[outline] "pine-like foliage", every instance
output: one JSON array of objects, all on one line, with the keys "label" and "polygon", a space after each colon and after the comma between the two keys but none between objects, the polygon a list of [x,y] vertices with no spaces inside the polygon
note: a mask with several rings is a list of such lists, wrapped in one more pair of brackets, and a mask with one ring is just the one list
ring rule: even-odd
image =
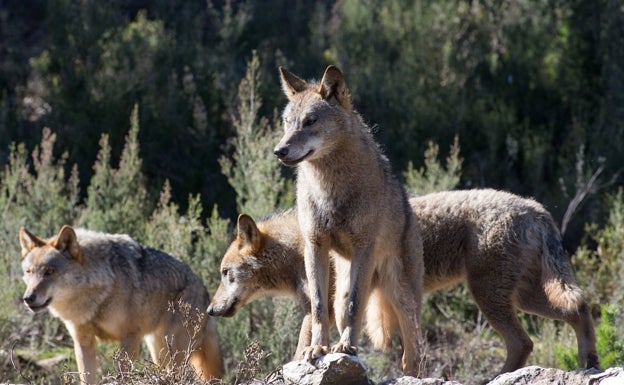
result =
[{"label": "pine-like foliage", "polygon": [[118,169],[113,168],[111,164],[111,150],[107,135],[103,134],[100,141],[100,148],[94,168],[94,173],[87,190],[86,210],[81,222],[85,226],[94,230],[116,233],[143,234],[145,219],[148,215],[150,208],[147,191],[144,184],[144,178],[140,168],[142,164],[138,139],[139,126],[138,115],[138,106],[134,106],[131,118],[131,126],[120,160]]},{"label": "pine-like foliage", "polygon": [[239,85],[237,103],[231,117],[236,135],[228,141],[227,150],[232,153],[230,157],[222,156],[220,160],[222,171],[237,194],[236,200],[239,212],[250,215],[255,218],[261,217],[289,203],[288,192],[292,190],[292,182],[281,176],[279,164],[271,151],[281,138],[280,121],[275,117],[271,123],[267,118],[257,116],[262,104],[259,92],[261,81],[258,70],[260,63],[257,53],[254,53],[247,65],[246,73]]},{"label": "pine-like foliage", "polygon": [[407,169],[404,174],[406,186],[411,193],[422,195],[433,192],[454,189],[459,185],[460,181],[463,160],[459,155],[460,150],[458,138],[459,137],[455,136],[454,142],[451,146],[447,157],[445,166],[438,160],[439,150],[439,145],[433,142],[429,142],[428,147],[424,154],[424,160],[425,166],[418,169],[415,169],[411,161],[408,162]]}]

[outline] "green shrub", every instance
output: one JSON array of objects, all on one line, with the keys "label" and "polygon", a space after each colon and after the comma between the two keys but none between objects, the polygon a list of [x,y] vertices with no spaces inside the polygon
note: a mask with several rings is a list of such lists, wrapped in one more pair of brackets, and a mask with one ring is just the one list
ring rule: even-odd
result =
[{"label": "green shrub", "polygon": [[292,182],[282,176],[279,164],[273,154],[273,148],[279,140],[282,134],[280,129],[281,123],[276,115],[271,124],[266,117],[258,117],[258,112],[262,104],[259,91],[261,81],[258,69],[260,65],[258,55],[254,52],[252,59],[247,63],[247,71],[238,88],[238,99],[231,118],[236,135],[228,141],[227,151],[231,153],[231,157],[223,156],[219,159],[222,171],[237,194],[236,200],[239,213],[244,213],[258,219],[281,207],[286,207],[292,205],[292,195],[288,193],[292,188]]},{"label": "green shrub", "polygon": [[138,106],[135,104],[131,117],[131,127],[126,139],[125,145],[120,158],[118,170],[111,167],[111,148],[108,141],[108,135],[102,135],[100,142],[100,148],[94,168],[94,173],[87,190],[86,208],[79,224],[94,230],[115,233],[144,234],[145,219],[148,215],[150,207],[144,179],[141,169],[142,161],[139,154],[140,150],[138,139],[139,128],[138,113]]},{"label": "green shrub", "polygon": [[[617,366],[622,366],[624,363],[624,339],[622,336],[622,312],[616,305],[606,305],[601,308],[601,315],[600,320],[596,327],[596,345],[601,367],[606,368]],[[574,370],[578,368],[577,353],[576,349],[567,349],[559,345],[555,345],[555,352],[559,365],[566,370]]]},{"label": "green shrub", "polygon": [[459,155],[460,148],[457,135],[455,137],[454,142],[451,146],[444,167],[438,158],[439,152],[439,145],[429,141],[428,147],[424,154],[424,166],[416,170],[411,161],[408,162],[407,169],[404,173],[406,188],[413,194],[423,195],[432,192],[455,189],[460,183],[463,159]]},{"label": "green shrub", "polygon": [[624,300],[624,283],[621,278],[624,274],[624,261],[621,257],[624,253],[624,188],[620,188],[615,194],[608,194],[606,198],[606,205],[609,214],[606,225],[601,229],[597,224],[586,225],[586,232],[588,237],[571,258],[577,270],[577,276],[585,292],[585,296],[591,304],[621,304]]}]

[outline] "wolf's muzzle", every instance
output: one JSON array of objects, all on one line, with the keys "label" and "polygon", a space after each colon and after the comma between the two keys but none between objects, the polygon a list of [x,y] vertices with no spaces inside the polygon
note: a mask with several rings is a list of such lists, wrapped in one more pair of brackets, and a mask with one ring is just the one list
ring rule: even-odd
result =
[{"label": "wolf's muzzle", "polygon": [[237,304],[239,300],[238,298],[234,298],[227,308],[221,307],[216,308],[211,303],[207,309],[207,313],[211,316],[215,316],[226,317],[228,318],[234,316],[237,311]]},{"label": "wolf's muzzle", "polygon": [[294,155],[290,154],[289,146],[279,146],[274,149],[274,153],[283,164],[287,166],[294,166],[301,162],[310,156],[314,151],[314,149],[310,149],[307,153],[302,156],[298,158],[293,158],[293,156],[297,156],[296,151]]},{"label": "wolf's muzzle", "polygon": [[44,303],[40,304],[37,303],[37,298],[36,294],[32,293],[33,294],[25,295],[23,298],[23,300],[26,305],[31,311],[36,312],[37,312],[44,309],[50,304],[52,299],[51,298],[47,299]]},{"label": "wolf's muzzle", "polygon": [[280,159],[282,159],[288,156],[289,150],[290,149],[286,146],[279,146],[275,148],[273,152],[275,156],[276,156]]}]

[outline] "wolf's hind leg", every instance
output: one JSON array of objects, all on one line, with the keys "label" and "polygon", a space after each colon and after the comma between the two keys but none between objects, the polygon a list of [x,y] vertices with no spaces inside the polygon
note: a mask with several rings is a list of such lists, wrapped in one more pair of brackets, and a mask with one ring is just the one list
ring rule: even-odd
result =
[{"label": "wolf's hind leg", "polygon": [[[403,349],[402,362],[402,368],[404,375],[420,377],[421,353],[420,348],[421,338],[420,331],[421,289],[417,280],[409,278],[415,274],[412,272],[404,271],[393,274],[393,280],[389,277],[385,277],[381,281],[380,289],[384,292],[382,298],[387,301],[386,306],[391,307],[390,314],[383,317],[385,322],[381,327],[393,327],[398,324]],[[388,339],[393,330],[384,330],[383,332]]]},{"label": "wolf's hind leg", "polygon": [[500,373],[511,372],[524,366],[533,348],[533,343],[528,335],[522,327],[516,313],[512,300],[512,289],[508,287],[509,285],[502,286],[489,283],[497,281],[498,277],[479,276],[468,280],[469,287],[479,308],[483,313],[490,324],[502,337],[506,345],[507,355],[505,363]]},{"label": "wolf's hind leg", "polygon": [[599,368],[599,361],[596,349],[596,342],[595,331],[591,314],[589,307],[586,302],[581,302],[576,311],[563,310],[552,305],[543,289],[542,290],[540,284],[529,287],[541,289],[526,289],[520,292],[519,299],[519,307],[524,311],[547,318],[552,319],[562,320],[571,325],[574,330],[577,340],[578,354],[579,367],[594,368]]}]

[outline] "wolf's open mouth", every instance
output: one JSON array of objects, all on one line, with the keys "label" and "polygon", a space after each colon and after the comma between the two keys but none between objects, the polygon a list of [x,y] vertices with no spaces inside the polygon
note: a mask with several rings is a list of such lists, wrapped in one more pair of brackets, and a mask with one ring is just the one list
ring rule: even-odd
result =
[{"label": "wolf's open mouth", "polygon": [[52,299],[53,298],[48,298],[43,304],[39,305],[28,305],[27,303],[28,308],[35,313],[39,312],[45,309],[51,303]]},{"label": "wolf's open mouth", "polygon": [[301,162],[310,156],[314,151],[312,148],[310,151],[309,151],[303,156],[297,159],[293,160],[280,159],[282,163],[286,165],[287,166],[293,166]]}]

